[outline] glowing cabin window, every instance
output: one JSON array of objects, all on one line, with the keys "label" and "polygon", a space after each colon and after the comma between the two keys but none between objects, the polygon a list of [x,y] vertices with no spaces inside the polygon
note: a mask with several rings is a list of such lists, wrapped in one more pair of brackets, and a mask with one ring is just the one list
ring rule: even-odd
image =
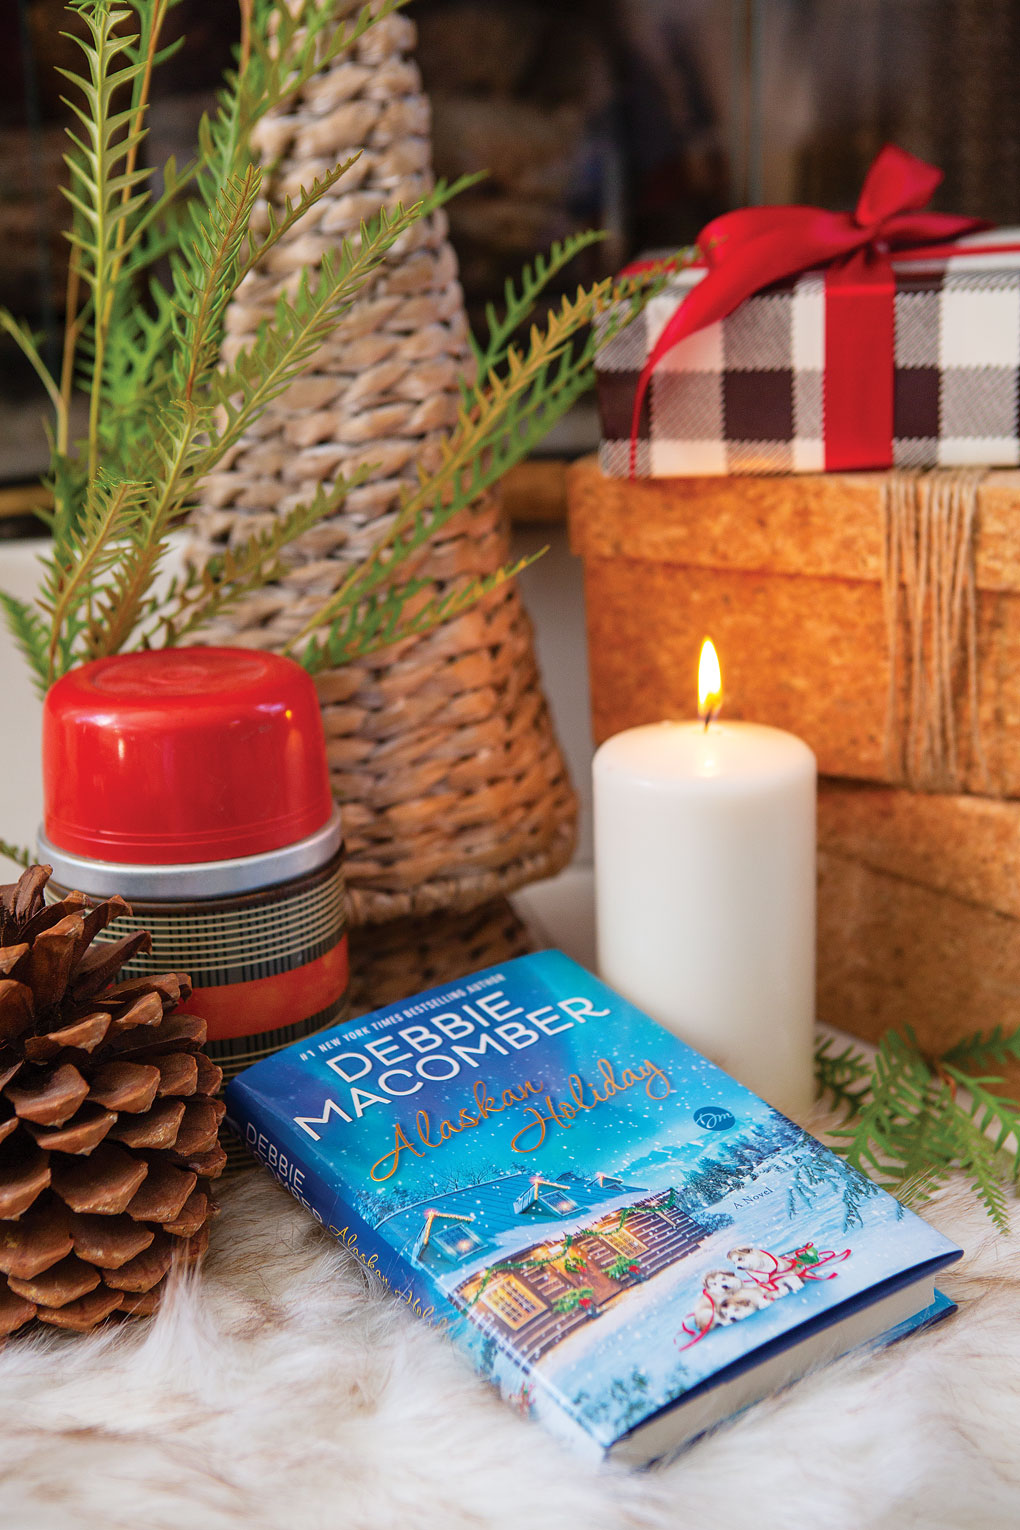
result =
[{"label": "glowing cabin window", "polygon": [[447,1257],[457,1260],[463,1259],[483,1246],[483,1241],[466,1222],[451,1222],[440,1228],[434,1225],[431,1240]]},{"label": "glowing cabin window", "polygon": [[561,1191],[545,1189],[541,1192],[536,1203],[537,1207],[557,1216],[566,1215],[577,1210],[577,1203]]},{"label": "glowing cabin window", "polygon": [[546,1309],[546,1305],[538,1295],[530,1290],[513,1275],[509,1274],[493,1280],[487,1285],[480,1299],[506,1326],[517,1331],[538,1314]]},{"label": "glowing cabin window", "polygon": [[622,1255],[629,1256],[635,1256],[645,1252],[645,1245],[632,1233],[625,1228],[617,1228],[612,1231],[601,1234],[602,1240]]}]

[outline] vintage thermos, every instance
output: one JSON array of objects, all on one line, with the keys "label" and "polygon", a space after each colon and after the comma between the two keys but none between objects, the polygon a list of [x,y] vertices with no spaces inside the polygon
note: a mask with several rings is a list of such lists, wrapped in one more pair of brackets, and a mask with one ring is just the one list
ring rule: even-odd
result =
[{"label": "vintage thermos", "polygon": [[211,647],[145,652],[100,659],[72,670],[52,687],[45,701],[43,732],[44,820],[39,839],[41,859],[52,864],[51,898],[73,887],[97,898],[120,892],[132,907],[99,937],[113,940],[142,926],[152,932],[152,952],[137,954],[122,975],[171,970],[189,973],[195,990],[185,1007],[208,1021],[209,1051],[229,1077],[247,1064],[328,1024],[343,1014],[349,981],[340,819],[331,796],[322,724],[314,685],[305,671],[287,658],[249,650]]}]

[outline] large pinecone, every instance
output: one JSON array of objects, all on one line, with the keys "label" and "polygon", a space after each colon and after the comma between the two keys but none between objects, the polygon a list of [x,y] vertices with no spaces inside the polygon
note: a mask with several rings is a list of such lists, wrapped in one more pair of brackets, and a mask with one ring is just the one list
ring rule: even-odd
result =
[{"label": "large pinecone", "polygon": [[146,931],[93,945],[94,936],[130,907],[118,896],[91,907],[80,892],[46,907],[43,894],[51,868],[36,865],[0,893],[0,1336],[36,1318],[62,1328],[86,1330],[113,1313],[143,1315],[155,1309],[171,1263],[196,1261],[207,1246],[211,1204],[209,1180],[220,1174],[226,1159],[217,1137],[224,1106],[214,1097],[223,1076],[200,1050],[206,1036],[205,1021],[173,1010],[192,990],[181,974],[142,977],[110,986],[123,964],[149,943]]}]

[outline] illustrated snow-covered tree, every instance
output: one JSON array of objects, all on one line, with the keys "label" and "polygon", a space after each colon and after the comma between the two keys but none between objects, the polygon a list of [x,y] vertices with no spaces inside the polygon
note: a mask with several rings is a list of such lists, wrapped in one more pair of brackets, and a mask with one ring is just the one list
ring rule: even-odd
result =
[{"label": "illustrated snow-covered tree", "polygon": [[834,1189],[843,1196],[843,1231],[862,1225],[861,1207],[868,1201],[880,1193],[879,1187],[864,1177],[844,1160],[835,1156],[820,1144],[809,1139],[799,1157],[793,1179],[788,1191],[788,1209],[791,1217],[795,1214],[799,1203],[809,1207],[816,1204],[820,1189]]}]

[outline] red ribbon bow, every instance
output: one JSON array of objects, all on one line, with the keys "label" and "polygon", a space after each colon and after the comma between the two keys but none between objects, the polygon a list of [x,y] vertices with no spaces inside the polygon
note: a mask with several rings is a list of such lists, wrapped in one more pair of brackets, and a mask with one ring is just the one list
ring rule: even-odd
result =
[{"label": "red ribbon bow", "polygon": [[944,243],[990,226],[987,221],[922,211],[944,177],[939,169],[895,146],[886,145],[869,169],[854,213],[831,212],[810,206],[765,206],[739,209],[716,218],[702,230],[697,240],[707,272],[670,319],[648,357],[637,383],[631,433],[631,476],[635,475],[641,410],[654,371],[662,357],[686,337],[732,313],[743,300],[775,282],[816,267],[826,267],[826,362],[825,369],[826,469],[881,466],[875,459],[876,443],[884,443],[891,456],[893,388],[893,308],[895,286],[890,257],[892,250],[910,250],[917,258],[951,253]]}]

